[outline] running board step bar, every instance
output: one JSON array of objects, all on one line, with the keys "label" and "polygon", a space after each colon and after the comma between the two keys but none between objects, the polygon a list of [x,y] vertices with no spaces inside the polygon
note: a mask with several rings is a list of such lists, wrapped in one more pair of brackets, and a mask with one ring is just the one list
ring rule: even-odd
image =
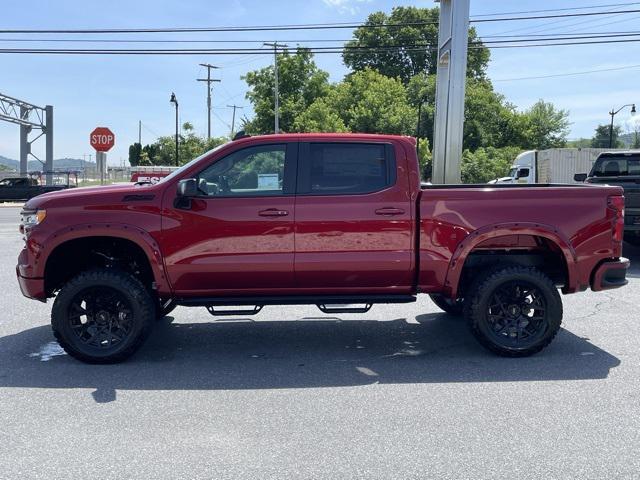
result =
[{"label": "running board step bar", "polygon": [[371,308],[373,304],[368,303],[361,307],[350,307],[346,305],[332,305],[320,304],[316,305],[322,312],[326,314],[347,313],[367,313]]},{"label": "running board step bar", "polygon": [[255,305],[253,309],[222,309],[216,310],[212,305],[206,307],[209,313],[214,316],[236,316],[255,315],[261,311],[264,305]]},{"label": "running board step bar", "polygon": [[309,295],[242,297],[188,297],[176,298],[176,304],[186,306],[203,306],[207,307],[224,306],[243,306],[262,307],[266,305],[322,305],[328,308],[333,305],[337,306],[402,303],[410,303],[416,301],[416,295],[396,294],[383,294],[379,295]]}]

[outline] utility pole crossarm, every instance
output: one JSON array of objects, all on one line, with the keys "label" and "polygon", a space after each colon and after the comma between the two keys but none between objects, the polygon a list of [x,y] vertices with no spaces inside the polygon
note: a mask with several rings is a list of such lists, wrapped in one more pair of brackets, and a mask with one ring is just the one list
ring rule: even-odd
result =
[{"label": "utility pole crossarm", "polygon": [[211,137],[211,83],[216,82],[221,82],[221,80],[211,78],[211,69],[218,69],[219,67],[206,63],[201,63],[200,66],[207,68],[207,79],[197,79],[197,81],[206,82],[207,84],[207,108],[208,128],[208,139],[212,138]]},{"label": "utility pole crossarm", "polygon": [[279,91],[278,68],[278,64],[277,60],[278,50],[279,47],[286,48],[289,46],[286,44],[282,44],[277,42],[269,43],[271,42],[266,42],[262,44],[265,46],[272,47],[274,50],[274,133],[279,133]]},{"label": "utility pole crossarm", "polygon": [[232,122],[231,127],[231,137],[233,140],[235,130],[235,126],[236,110],[239,109],[243,109],[243,106],[239,106],[234,104],[235,105],[227,105],[228,108],[233,108]]}]

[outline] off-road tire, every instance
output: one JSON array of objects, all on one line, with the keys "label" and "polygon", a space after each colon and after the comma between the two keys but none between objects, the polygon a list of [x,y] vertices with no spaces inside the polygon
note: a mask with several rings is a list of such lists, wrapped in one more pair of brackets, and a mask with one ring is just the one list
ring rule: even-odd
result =
[{"label": "off-road tire", "polygon": [[457,316],[462,316],[464,312],[464,304],[462,300],[458,299],[454,301],[449,298],[442,295],[436,294],[429,294],[430,298],[436,306],[445,312],[452,315]]},{"label": "off-road tire", "polygon": [[[532,267],[514,266],[508,266],[495,269],[478,278],[468,291],[465,304],[465,315],[472,333],[479,343],[492,352],[501,356],[512,357],[525,357],[539,352],[550,344],[560,329],[563,313],[562,302],[556,286],[550,278],[540,271]],[[537,334],[539,338],[534,338],[529,344],[524,343],[520,346],[512,344],[513,339],[507,338],[500,340],[495,330],[495,325],[488,319],[490,304],[495,293],[502,287],[520,284],[524,287],[533,286],[539,295],[544,306],[544,315]]]},{"label": "off-road tire", "polygon": [[[90,270],[80,273],[64,285],[56,297],[52,309],[51,322],[54,336],[65,351],[73,357],[85,363],[100,364],[106,364],[122,362],[135,353],[141,346],[151,332],[156,313],[156,304],[142,283],[130,274],[116,270],[103,268]],[[131,329],[124,339],[116,346],[104,349],[83,345],[74,332],[68,312],[74,299],[86,289],[93,288],[99,291],[102,286],[107,290],[114,291],[127,301],[132,315],[129,320]]]}]

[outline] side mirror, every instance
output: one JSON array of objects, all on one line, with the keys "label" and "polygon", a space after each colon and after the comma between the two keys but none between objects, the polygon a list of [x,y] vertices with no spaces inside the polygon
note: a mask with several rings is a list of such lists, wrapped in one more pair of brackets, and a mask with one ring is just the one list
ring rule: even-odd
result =
[{"label": "side mirror", "polygon": [[574,181],[582,183],[587,179],[588,175],[589,174],[583,173],[578,173],[574,175]]},{"label": "side mirror", "polygon": [[185,179],[178,182],[177,189],[177,196],[180,197],[188,198],[197,196],[197,188],[196,179],[191,178],[189,179]]}]

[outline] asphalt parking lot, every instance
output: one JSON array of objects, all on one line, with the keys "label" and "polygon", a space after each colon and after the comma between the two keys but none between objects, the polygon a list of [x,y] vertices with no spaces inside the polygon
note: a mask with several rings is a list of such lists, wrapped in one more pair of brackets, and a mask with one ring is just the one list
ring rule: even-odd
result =
[{"label": "asphalt parking lot", "polygon": [[[424,297],[418,304],[375,306],[367,315],[324,315],[314,307],[266,307],[257,317],[214,319],[203,309],[179,308],[158,324],[150,340],[132,360],[118,366],[85,366],[62,353],[55,344],[49,327],[50,306],[21,297],[13,268],[22,243],[17,228],[19,208],[2,207],[0,215],[0,478],[137,478],[213,478],[217,479],[318,478],[537,478],[640,478],[640,267],[633,266],[628,287],[607,293],[586,293],[565,297],[564,328],[551,346],[540,354],[524,360],[493,357],[474,342],[463,321],[442,313]],[[626,246],[625,254],[640,264],[640,250]]]}]

